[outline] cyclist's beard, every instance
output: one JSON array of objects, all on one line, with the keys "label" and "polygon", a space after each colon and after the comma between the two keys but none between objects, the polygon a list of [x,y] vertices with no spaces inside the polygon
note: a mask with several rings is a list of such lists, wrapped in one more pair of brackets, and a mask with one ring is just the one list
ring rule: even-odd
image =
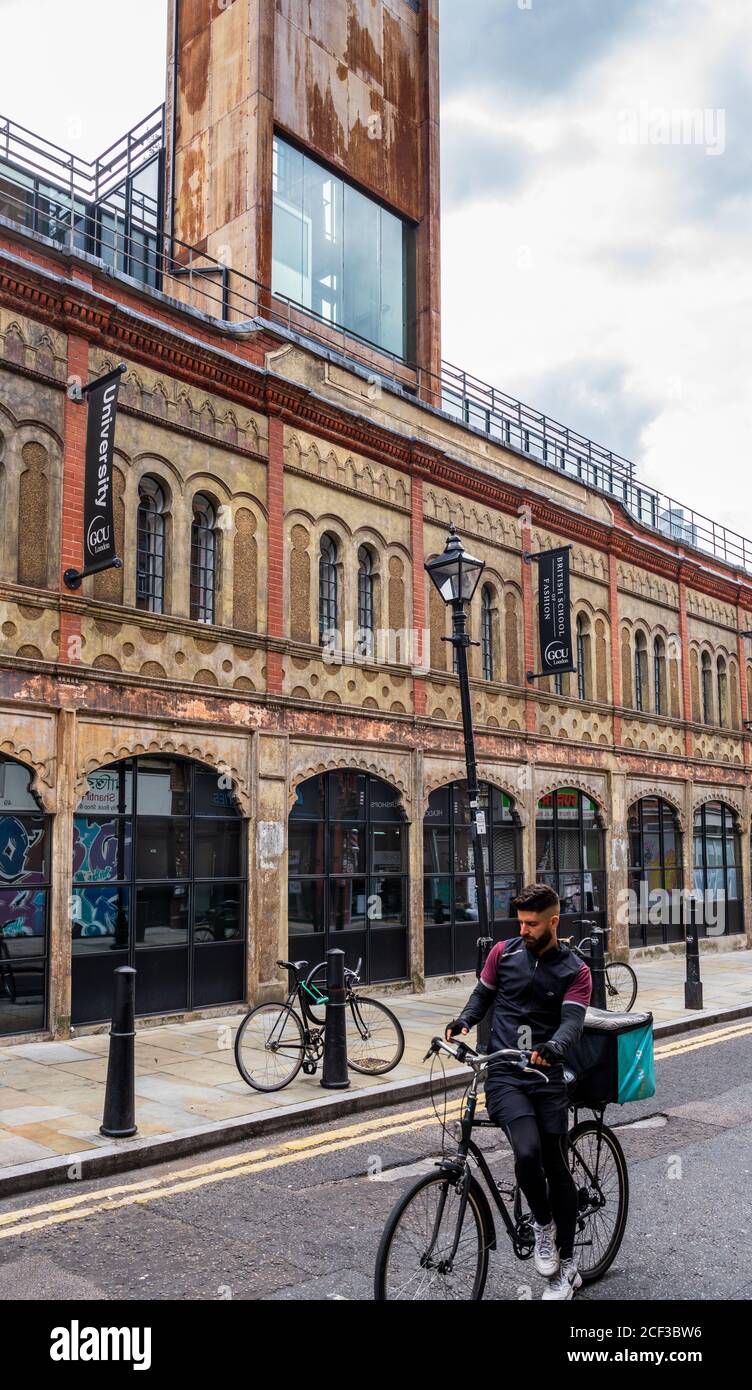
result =
[{"label": "cyclist's beard", "polygon": [[553,938],[552,930],[548,927],[537,939],[530,936],[524,936],[525,947],[534,954],[539,955],[549,946]]}]

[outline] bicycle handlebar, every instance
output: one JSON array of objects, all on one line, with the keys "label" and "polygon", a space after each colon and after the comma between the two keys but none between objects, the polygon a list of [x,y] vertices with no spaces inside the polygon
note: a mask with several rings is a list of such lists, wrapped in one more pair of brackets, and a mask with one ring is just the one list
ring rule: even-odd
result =
[{"label": "bicycle handlebar", "polygon": [[440,1051],[444,1051],[462,1064],[468,1064],[476,1073],[485,1070],[492,1062],[514,1059],[520,1071],[529,1073],[541,1078],[548,1084],[550,1078],[537,1066],[529,1066],[531,1052],[519,1049],[501,1049],[489,1054],[482,1055],[465,1043],[459,1042],[453,1047],[440,1037],[434,1037],[428,1052],[423,1059],[424,1063]]}]

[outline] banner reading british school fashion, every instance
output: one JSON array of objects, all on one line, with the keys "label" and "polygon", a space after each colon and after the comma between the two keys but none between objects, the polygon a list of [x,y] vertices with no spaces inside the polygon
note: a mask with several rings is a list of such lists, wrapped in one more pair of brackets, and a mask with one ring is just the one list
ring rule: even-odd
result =
[{"label": "banner reading british school fashion", "polygon": [[116,559],[116,548],[113,513],[113,464],[115,425],[119,385],[122,372],[120,367],[85,388],[88,401],[87,431],[85,461],[84,518],[84,570],[101,569],[110,565]]},{"label": "banner reading british school fashion", "polygon": [[571,640],[569,546],[538,553],[539,636],[542,674],[550,674],[575,670]]}]

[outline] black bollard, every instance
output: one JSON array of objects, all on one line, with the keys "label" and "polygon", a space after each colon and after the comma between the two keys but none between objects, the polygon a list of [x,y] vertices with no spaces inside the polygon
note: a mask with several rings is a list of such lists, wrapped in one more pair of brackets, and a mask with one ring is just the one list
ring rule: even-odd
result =
[{"label": "black bollard", "polygon": [[338,948],[327,951],[326,1016],[324,1036],[323,1071],[320,1086],[330,1089],[347,1089],[350,1085],[347,1057],[346,1017],[346,994],[344,982],[344,952]]},{"label": "black bollard", "polygon": [[[489,1008],[487,1013],[477,1026],[476,1033],[476,1050],[481,1053],[488,1053],[492,1027],[493,1008]],[[477,944],[478,951],[476,967],[476,979],[480,979],[481,974],[493,944],[493,938],[489,936],[478,937]]]},{"label": "black bollard", "polygon": [[697,905],[694,898],[689,898],[689,911],[685,926],[686,966],[685,991],[685,1008],[689,1010],[700,1010],[704,1009],[703,998],[703,987],[701,982],[699,948],[698,927],[696,919],[696,911]]},{"label": "black bollard", "polygon": [[124,966],[114,970],[114,999],[103,1122],[99,1132],[108,1137],[121,1138],[130,1137],[138,1131],[135,1121],[135,987],[136,969]]},{"label": "black bollard", "polygon": [[605,934],[602,928],[589,921],[583,920],[581,926],[591,928],[591,953],[589,962],[592,978],[592,992],[591,1003],[594,1008],[605,1010],[607,1006],[606,999],[605,960]]}]

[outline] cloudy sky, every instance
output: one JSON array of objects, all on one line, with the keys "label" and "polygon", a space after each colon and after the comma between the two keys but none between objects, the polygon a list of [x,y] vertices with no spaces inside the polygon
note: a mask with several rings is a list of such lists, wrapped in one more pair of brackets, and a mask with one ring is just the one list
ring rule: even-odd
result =
[{"label": "cloudy sky", "polygon": [[[635,461],[646,481],[752,538],[752,496],[748,442],[752,432],[749,379],[752,362],[752,143],[749,132],[752,97],[752,10],[744,0],[441,0],[444,354],[452,361]],[[126,7],[94,0],[0,0],[0,29],[4,52],[19,59],[0,68],[0,112],[88,157],[100,151],[163,98],[167,0],[130,0]],[[100,46],[103,32],[115,46]]]}]

